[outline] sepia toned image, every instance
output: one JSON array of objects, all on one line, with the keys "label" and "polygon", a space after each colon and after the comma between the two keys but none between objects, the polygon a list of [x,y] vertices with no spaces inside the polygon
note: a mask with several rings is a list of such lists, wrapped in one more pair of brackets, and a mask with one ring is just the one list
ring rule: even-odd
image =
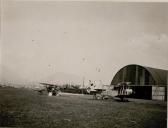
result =
[{"label": "sepia toned image", "polygon": [[0,85],[0,128],[9,128],[13,127],[22,128],[167,128],[167,97],[168,73],[168,2],[161,2],[105,1],[82,1],[30,0],[0,0]]}]

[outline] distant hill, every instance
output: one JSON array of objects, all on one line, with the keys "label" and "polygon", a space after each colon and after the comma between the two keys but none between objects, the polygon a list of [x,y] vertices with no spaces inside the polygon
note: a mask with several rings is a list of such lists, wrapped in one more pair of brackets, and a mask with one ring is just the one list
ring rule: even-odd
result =
[{"label": "distant hill", "polygon": [[81,84],[82,82],[82,78],[76,75],[72,74],[65,73],[61,72],[56,72],[56,73],[49,76],[43,79],[42,82],[45,82],[53,84],[61,84],[59,85],[66,84]]}]

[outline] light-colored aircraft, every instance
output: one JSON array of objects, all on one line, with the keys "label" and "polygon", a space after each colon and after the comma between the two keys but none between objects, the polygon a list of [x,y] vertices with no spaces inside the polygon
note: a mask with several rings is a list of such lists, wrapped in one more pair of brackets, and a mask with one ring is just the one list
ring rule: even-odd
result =
[{"label": "light-colored aircraft", "polygon": [[121,99],[121,101],[124,101],[124,99],[130,96],[133,92],[133,91],[130,87],[130,82],[122,82],[115,86],[113,85],[107,87],[109,88],[104,89],[96,88],[96,85],[91,84],[90,87],[87,88],[87,92],[92,95],[93,95],[93,99],[105,99],[117,97]]}]

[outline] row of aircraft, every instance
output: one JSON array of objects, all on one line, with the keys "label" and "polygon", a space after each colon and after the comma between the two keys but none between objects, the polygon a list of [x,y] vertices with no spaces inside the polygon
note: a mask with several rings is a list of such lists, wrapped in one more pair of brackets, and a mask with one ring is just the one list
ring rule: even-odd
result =
[{"label": "row of aircraft", "polygon": [[[97,89],[95,85],[94,84],[90,82],[90,84],[86,89],[88,93],[88,94],[93,95],[93,99],[104,99],[117,97],[121,99],[121,101],[125,101],[123,100],[128,97],[133,93],[133,90],[131,88],[130,82],[124,82],[117,84],[119,85],[113,86],[109,86],[109,88],[103,89]],[[63,86],[59,85],[61,86],[54,84],[44,83],[40,83],[43,87],[41,88],[37,88],[33,90],[36,91],[40,93],[41,94],[43,94],[44,91],[47,91],[49,96],[56,96],[60,95],[61,89],[63,89]]]}]

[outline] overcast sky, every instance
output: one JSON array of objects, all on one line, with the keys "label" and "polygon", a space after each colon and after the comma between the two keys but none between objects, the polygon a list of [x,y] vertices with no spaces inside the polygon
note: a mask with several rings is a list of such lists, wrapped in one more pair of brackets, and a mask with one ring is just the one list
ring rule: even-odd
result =
[{"label": "overcast sky", "polygon": [[21,78],[30,81],[39,81],[58,73],[71,74],[80,78],[85,77],[86,80],[101,80],[105,84],[109,84],[117,71],[124,66],[130,64],[137,64],[151,67],[164,69],[168,70],[168,3],[128,3],[106,2],[32,2],[3,1],[2,16],[2,53],[1,67],[3,79],[17,79]]}]

